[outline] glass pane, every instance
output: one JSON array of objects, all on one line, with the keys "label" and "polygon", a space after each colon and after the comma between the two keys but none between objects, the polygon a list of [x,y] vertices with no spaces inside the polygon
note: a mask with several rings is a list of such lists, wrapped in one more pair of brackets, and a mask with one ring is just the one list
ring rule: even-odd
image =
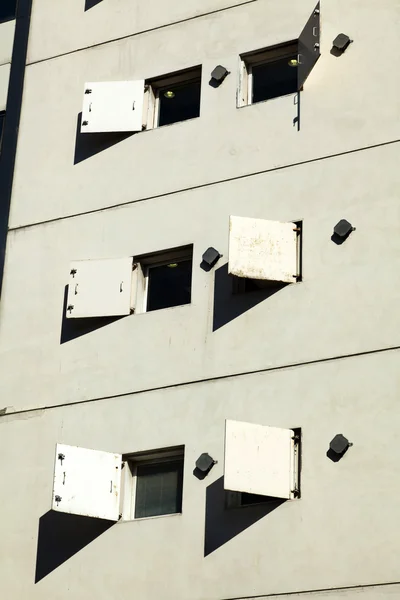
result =
[{"label": "glass pane", "polygon": [[191,303],[192,260],[186,260],[180,262],[149,268],[148,277],[148,288],[147,311],[156,310]]},{"label": "glass pane", "polygon": [[293,67],[289,65],[289,61],[298,59],[296,54],[273,62],[252,67],[253,85],[253,95],[252,102],[254,103],[297,92],[297,67]]},{"label": "glass pane", "polygon": [[137,471],[136,499],[135,506],[135,518],[141,518],[169,514],[180,513],[182,508],[183,463],[183,461],[167,463],[156,465],[146,465],[138,466]]},{"label": "glass pane", "polygon": [[159,115],[158,126],[166,125],[193,118],[198,117],[200,113],[200,90],[201,86],[200,81],[194,81],[189,83],[172,86],[159,92]]},{"label": "glass pane", "polygon": [[16,1],[18,0],[0,0],[0,22],[2,22],[13,19],[15,18],[16,8]]}]

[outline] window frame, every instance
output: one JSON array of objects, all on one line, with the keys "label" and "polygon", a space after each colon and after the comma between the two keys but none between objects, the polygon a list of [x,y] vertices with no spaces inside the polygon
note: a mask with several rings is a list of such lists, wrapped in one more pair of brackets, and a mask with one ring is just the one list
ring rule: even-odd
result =
[{"label": "window frame", "polygon": [[239,75],[239,91],[237,101],[238,108],[272,100],[293,94],[292,92],[283,96],[277,96],[268,100],[264,100],[254,103],[252,99],[253,93],[253,67],[273,63],[286,58],[289,58],[295,54],[298,56],[298,40],[292,40],[285,43],[241,54],[239,58],[240,62]]},{"label": "window frame", "polygon": [[[160,94],[164,91],[171,87],[175,87],[198,81],[201,87],[202,79],[202,65],[196,65],[196,66],[180,71],[150,79],[145,81],[145,93],[143,117],[143,125],[146,130],[168,126],[166,125],[159,125],[160,107]],[[199,118],[201,107],[201,99],[200,97],[199,112]],[[167,125],[183,122],[179,120]]]},{"label": "window frame", "polygon": [[[193,244],[172,249],[145,255],[133,258],[134,263],[138,272],[136,296],[136,308],[135,312],[141,314],[141,313],[156,312],[147,310],[149,286],[149,272],[151,268],[163,266],[172,262],[182,262],[191,259],[192,275],[193,278]],[[191,287],[191,296],[190,303],[168,307],[169,308],[174,308],[178,306],[186,306],[192,303],[192,285]]]},{"label": "window frame", "polygon": [[[183,491],[184,477],[185,445],[165,448],[141,452],[127,454],[122,456],[122,473],[121,496],[121,521],[140,521],[146,519],[151,519],[181,515],[183,512]],[[138,476],[137,471],[140,466],[154,466],[167,464],[169,463],[181,463],[182,472],[182,476],[180,480],[181,504],[181,508],[180,512],[169,513],[149,516],[135,517]]]}]

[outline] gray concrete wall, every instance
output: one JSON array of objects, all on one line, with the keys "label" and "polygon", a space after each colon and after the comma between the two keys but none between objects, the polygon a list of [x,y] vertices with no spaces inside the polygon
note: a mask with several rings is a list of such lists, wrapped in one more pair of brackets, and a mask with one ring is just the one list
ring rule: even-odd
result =
[{"label": "gray concrete wall", "polygon": [[[245,6],[30,66],[27,69],[10,225],[14,227],[137,200],[264,170],[269,170],[398,139],[400,135],[400,101],[398,80],[387,67],[398,50],[398,11],[393,0],[384,0],[388,10],[380,10],[381,37],[371,25],[371,14],[375,14],[373,0],[353,4],[351,11],[345,2],[325,3],[322,16],[322,55],[305,87],[301,103],[301,132],[292,125],[297,112],[292,95],[250,107],[236,108],[239,53],[290,40],[299,35],[314,5],[313,0],[301,4],[288,1],[279,3],[281,8],[275,18],[268,9],[272,4],[261,0]],[[85,81],[149,78],[192,66],[203,64],[203,81],[200,119],[134,135],[85,161],[74,164],[77,120],[81,107]],[[336,58],[330,54],[332,40],[343,29],[356,40],[343,57]],[[218,91],[207,85],[211,71],[219,62],[232,72]],[[34,43],[36,30],[33,25],[30,40]]]},{"label": "gray concrete wall", "polygon": [[[3,481],[13,483],[2,487],[3,539],[7,539],[7,553],[1,562],[1,585],[12,599],[88,599],[131,598],[133,589],[140,598],[174,600],[213,600],[373,584],[398,581],[398,558],[399,554],[397,480],[400,417],[397,412],[400,356],[396,351],[216,381],[95,402],[3,417],[0,421],[0,449]],[[54,450],[56,442],[124,453],[181,444],[185,445],[183,511],[181,515],[117,523],[67,560],[69,533],[58,534],[57,520],[53,526],[53,543],[46,528],[51,501]],[[302,428],[301,500],[289,501],[264,516],[256,508],[222,511],[224,420],[228,418],[278,426]],[[326,455],[330,439],[340,431],[354,443],[340,462],[332,463]],[[195,459],[206,450],[219,462],[202,482],[192,475]],[[33,585],[38,555],[41,580]],[[393,588],[389,587],[378,598],[393,598]],[[41,539],[37,549],[38,526],[41,518]],[[44,561],[43,546],[50,552]],[[80,540],[79,530],[73,533]]]},{"label": "gray concrete wall", "polygon": [[[398,597],[400,584],[397,493],[399,353],[399,144],[400,84],[390,66],[398,53],[400,12],[397,0],[365,0],[322,2],[322,55],[301,93],[301,131],[292,125],[297,112],[293,95],[237,110],[238,54],[297,38],[315,3],[259,0],[223,10],[235,2],[146,3],[105,0],[85,9],[84,0],[73,0],[68,4],[34,0],[0,313],[0,430],[2,533],[0,571],[2,597],[14,600],[114,599],[169,600],[236,600],[269,597],[384,600]],[[117,524],[105,531],[102,524],[75,523],[74,530],[50,514],[54,449],[56,442],[121,453],[185,444],[183,515]],[[136,255],[194,243],[192,298],[191,305],[131,316],[86,329],[62,317],[70,260]],[[151,77],[200,64],[203,68],[201,115],[198,119],[130,136],[101,150],[75,134],[85,81]],[[258,508],[223,512],[222,501],[224,419],[228,418],[282,427],[302,427],[302,497],[265,514]],[[251,295],[233,298],[227,272],[229,214],[303,223],[303,280],[267,298]],[[334,434],[343,433],[355,444],[336,465],[325,456]],[[192,475],[195,459],[205,450],[219,461],[208,478],[200,482]],[[341,247],[331,241],[333,226],[345,217],[357,228]],[[355,41],[340,59],[330,55],[331,41],[342,30]],[[224,255],[209,274],[199,268],[202,253],[210,244]],[[209,72],[220,62],[232,72],[219,89],[208,86]]]}]

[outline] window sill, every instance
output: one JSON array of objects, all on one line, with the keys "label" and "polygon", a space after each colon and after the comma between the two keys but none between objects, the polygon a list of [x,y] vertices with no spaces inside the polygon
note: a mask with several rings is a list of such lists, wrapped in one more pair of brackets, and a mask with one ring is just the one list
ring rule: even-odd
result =
[{"label": "window sill", "polygon": [[177,125],[194,121],[200,118],[201,115],[187,119],[164,125],[153,127],[143,129],[142,132],[137,133],[141,133],[163,129]]},{"label": "window sill", "polygon": [[12,16],[14,17],[7,18],[3,20],[0,20],[0,26],[5,23],[10,23],[8,22],[14,21],[16,20],[16,16]]},{"label": "window sill", "polygon": [[146,315],[155,313],[159,313],[162,311],[168,311],[179,308],[191,307],[193,304],[191,301],[190,303],[163,308],[153,310],[149,311],[138,312],[134,313],[135,316]]},{"label": "window sill", "polygon": [[164,518],[178,517],[182,516],[182,513],[173,513],[171,514],[159,515],[146,517],[138,518],[127,519],[121,518],[117,523],[117,524],[121,524],[137,522],[153,520]]},{"label": "window sill", "polygon": [[263,100],[253,103],[249,104],[245,104],[240,106],[237,105],[236,108],[239,109],[247,108],[249,107],[267,103],[282,99],[282,98],[286,98],[292,95],[294,99],[298,97],[297,96],[299,92],[291,92],[291,93],[265,100]]}]

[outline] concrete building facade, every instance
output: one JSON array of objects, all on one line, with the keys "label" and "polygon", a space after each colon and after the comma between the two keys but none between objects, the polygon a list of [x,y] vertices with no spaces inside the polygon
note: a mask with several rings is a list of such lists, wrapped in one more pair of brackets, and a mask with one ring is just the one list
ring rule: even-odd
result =
[{"label": "concrete building facade", "polygon": [[[196,0],[186,1],[135,0],[20,1],[16,19],[0,23],[0,110],[6,112],[0,168],[5,255],[0,310],[0,419],[2,535],[0,545],[0,587],[3,600],[129,600],[253,600],[257,598],[384,600],[400,597],[398,480],[400,414],[397,407],[400,385],[400,204],[400,82],[395,63],[400,47],[400,6],[398,0],[320,1],[319,58],[299,91],[241,107],[243,56],[296,41],[316,9],[315,0]],[[54,512],[53,483],[56,443],[131,457],[159,449],[184,447],[181,511],[155,518],[121,518],[117,522]],[[139,310],[122,317],[69,318],[68,305],[72,261],[146,256],[176,248],[191,248],[191,302],[161,310]],[[301,431],[300,497],[230,508],[224,486],[225,420]],[[85,83],[144,80],[149,88],[162,77],[201,67],[200,116],[134,133],[81,133]],[[230,215],[301,225],[301,278],[286,286],[234,294],[228,265]],[[328,444],[341,433],[353,444],[338,461],[331,458]],[[217,461],[204,478],[196,477],[195,462],[203,452]],[[355,228],[343,243],[335,243],[333,228],[343,218]],[[8,87],[12,54],[18,62],[14,75],[16,93],[21,88],[19,107]],[[203,268],[202,255],[211,246],[222,256],[210,269]],[[210,85],[210,74],[218,64],[230,72],[219,86]],[[343,53],[337,53],[331,42],[342,32],[353,40]],[[15,140],[13,157],[5,145]]]}]

